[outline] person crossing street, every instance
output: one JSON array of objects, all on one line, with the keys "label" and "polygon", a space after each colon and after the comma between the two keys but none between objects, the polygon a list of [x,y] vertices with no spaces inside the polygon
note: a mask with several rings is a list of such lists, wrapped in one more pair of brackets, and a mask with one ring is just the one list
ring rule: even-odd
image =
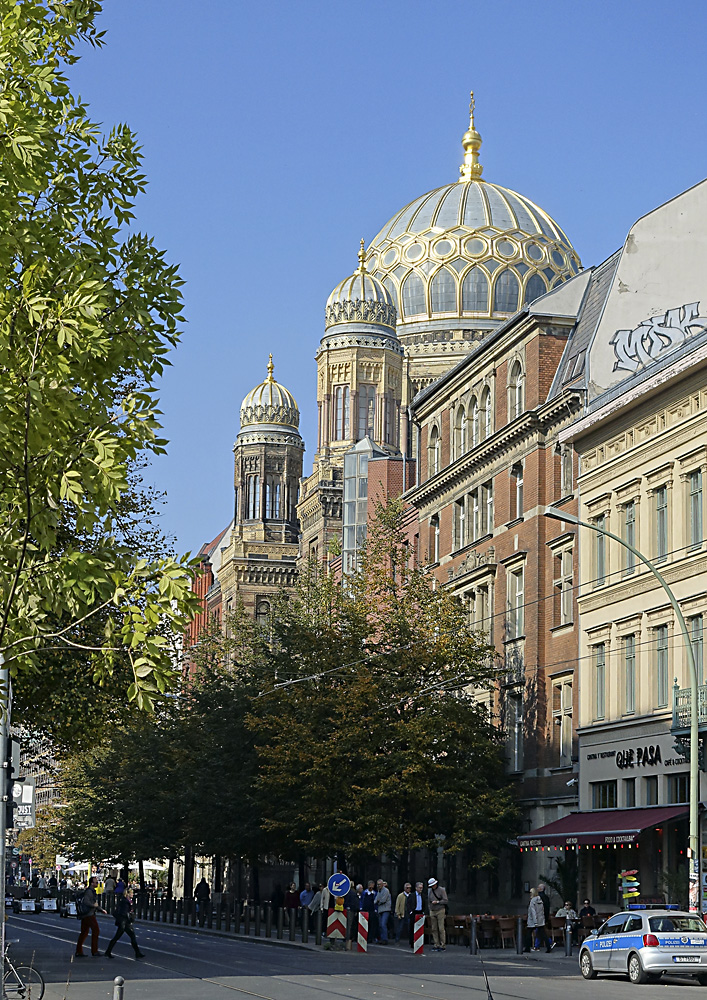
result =
[{"label": "person crossing street", "polygon": [[106,957],[113,958],[112,949],[123,934],[127,934],[134,950],[136,958],[143,958],[144,954],[140,951],[133,927],[133,915],[132,890],[126,887],[125,892],[118,896],[115,915],[115,922],[117,929],[105,952]]}]

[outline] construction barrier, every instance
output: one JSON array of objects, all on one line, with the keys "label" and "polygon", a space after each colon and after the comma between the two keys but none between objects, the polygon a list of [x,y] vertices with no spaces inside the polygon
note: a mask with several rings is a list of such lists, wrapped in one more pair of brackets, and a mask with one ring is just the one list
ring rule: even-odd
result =
[{"label": "construction barrier", "polygon": [[342,909],[329,909],[327,923],[327,939],[339,939],[344,940],[346,936],[346,911]]},{"label": "construction barrier", "polygon": [[413,954],[423,954],[424,946],[424,929],[425,919],[424,915],[415,916],[414,923],[413,950]]},{"label": "construction barrier", "polygon": [[357,948],[358,952],[367,952],[368,948],[369,916],[367,912],[359,912],[358,917],[358,925]]}]

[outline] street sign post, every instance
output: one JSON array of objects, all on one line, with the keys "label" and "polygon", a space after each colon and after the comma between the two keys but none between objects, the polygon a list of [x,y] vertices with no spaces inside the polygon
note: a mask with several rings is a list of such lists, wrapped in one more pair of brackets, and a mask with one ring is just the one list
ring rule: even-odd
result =
[{"label": "street sign post", "polygon": [[344,873],[335,873],[328,878],[327,886],[332,896],[337,897],[343,897],[348,893],[351,887],[351,881]]}]

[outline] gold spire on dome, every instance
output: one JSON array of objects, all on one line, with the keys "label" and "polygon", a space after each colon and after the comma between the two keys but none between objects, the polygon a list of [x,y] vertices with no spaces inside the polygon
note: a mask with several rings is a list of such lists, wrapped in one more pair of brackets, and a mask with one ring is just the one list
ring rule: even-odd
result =
[{"label": "gold spire on dome", "polygon": [[361,272],[365,272],[365,242],[363,238],[360,241],[360,248],[358,252],[359,268]]},{"label": "gold spire on dome", "polygon": [[481,179],[483,169],[479,162],[479,151],[482,144],[482,139],[474,124],[475,101],[473,90],[470,94],[469,114],[470,118],[469,127],[462,139],[462,144],[465,151],[464,162],[460,168],[460,182]]},{"label": "gold spire on dome", "polygon": [[267,366],[267,371],[268,373],[266,381],[271,382],[275,382],[273,375],[274,370],[273,357],[272,352],[269,355],[269,362]]}]

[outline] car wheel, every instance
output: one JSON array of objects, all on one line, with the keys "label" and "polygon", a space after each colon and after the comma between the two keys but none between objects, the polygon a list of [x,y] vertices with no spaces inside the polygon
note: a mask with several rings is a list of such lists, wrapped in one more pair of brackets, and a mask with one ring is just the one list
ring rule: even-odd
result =
[{"label": "car wheel", "polygon": [[585,949],[580,956],[580,970],[583,977],[588,980],[597,979],[597,972],[594,970],[590,954]]},{"label": "car wheel", "polygon": [[649,980],[649,976],[644,970],[639,957],[634,953],[629,957],[628,964],[628,976],[632,984],[646,984]]}]

